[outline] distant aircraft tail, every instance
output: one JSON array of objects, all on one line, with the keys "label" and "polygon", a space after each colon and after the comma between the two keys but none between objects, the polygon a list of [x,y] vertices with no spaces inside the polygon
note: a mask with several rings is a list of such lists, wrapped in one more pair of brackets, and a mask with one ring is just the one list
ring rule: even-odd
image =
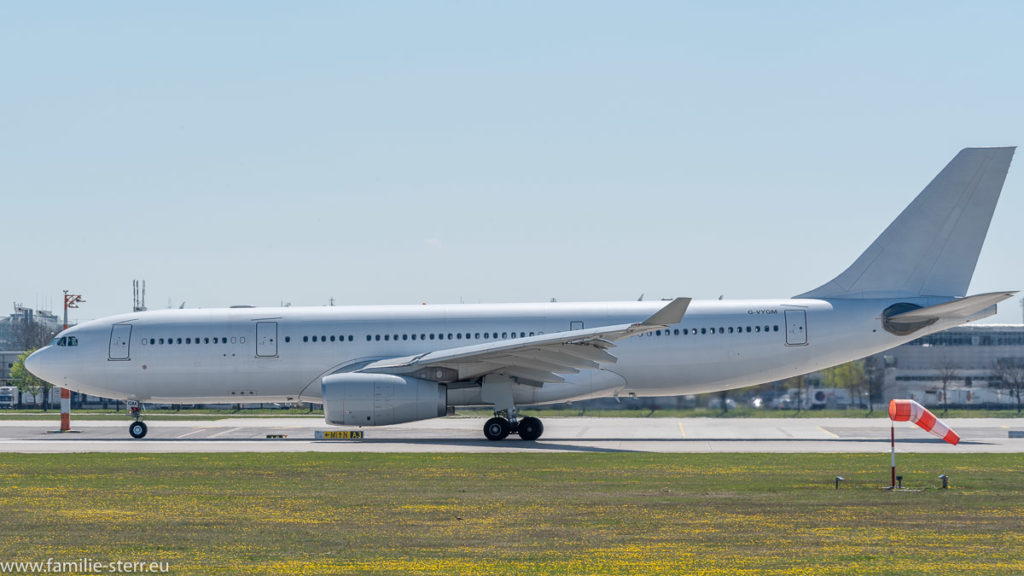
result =
[{"label": "distant aircraft tail", "polygon": [[956,297],[965,296],[1013,155],[1016,147],[997,148],[968,148],[961,150],[916,198],[848,269],[825,284],[796,298],[897,298],[923,296]]}]

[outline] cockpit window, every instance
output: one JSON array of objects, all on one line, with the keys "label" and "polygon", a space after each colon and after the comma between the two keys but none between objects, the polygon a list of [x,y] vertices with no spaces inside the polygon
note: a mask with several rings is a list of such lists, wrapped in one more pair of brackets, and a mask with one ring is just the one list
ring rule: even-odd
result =
[{"label": "cockpit window", "polygon": [[77,337],[71,336],[67,336],[65,337],[55,338],[50,344],[51,346],[55,345],[56,346],[64,347],[71,346],[78,346],[78,341]]}]

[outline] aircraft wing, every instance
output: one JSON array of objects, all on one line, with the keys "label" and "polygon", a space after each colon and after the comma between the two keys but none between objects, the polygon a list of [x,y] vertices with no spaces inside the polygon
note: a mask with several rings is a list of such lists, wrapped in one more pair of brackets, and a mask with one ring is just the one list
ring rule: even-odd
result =
[{"label": "aircraft wing", "polygon": [[615,325],[576,330],[446,349],[417,355],[380,360],[361,368],[361,372],[404,374],[435,381],[449,381],[473,379],[491,373],[500,372],[517,378],[523,383],[536,385],[565,381],[559,374],[574,374],[583,369],[597,369],[600,363],[613,363],[618,360],[608,350],[615,347],[614,341],[662,329],[680,322],[690,302],[691,298],[677,298],[640,323]]}]

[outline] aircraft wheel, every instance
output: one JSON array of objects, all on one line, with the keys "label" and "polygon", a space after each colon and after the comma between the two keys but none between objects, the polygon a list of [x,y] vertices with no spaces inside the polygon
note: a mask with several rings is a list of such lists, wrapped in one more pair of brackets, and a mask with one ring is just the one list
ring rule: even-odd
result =
[{"label": "aircraft wheel", "polygon": [[510,434],[510,423],[504,418],[495,417],[488,420],[484,426],[484,433],[488,440],[497,441],[504,439]]},{"label": "aircraft wheel", "polygon": [[130,424],[129,429],[129,434],[134,438],[139,439],[145,437],[147,433],[148,429],[147,425],[141,421],[137,421]]},{"label": "aircraft wheel", "polygon": [[543,425],[540,419],[532,417],[525,417],[519,421],[518,429],[517,431],[522,440],[531,441],[536,440],[543,434]]}]

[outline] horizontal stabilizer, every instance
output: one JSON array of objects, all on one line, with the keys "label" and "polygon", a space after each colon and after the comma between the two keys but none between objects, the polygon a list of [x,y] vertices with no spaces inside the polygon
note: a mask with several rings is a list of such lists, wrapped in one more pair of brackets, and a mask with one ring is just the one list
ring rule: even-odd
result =
[{"label": "horizontal stabilizer", "polygon": [[976,315],[1015,295],[1016,291],[981,294],[959,299],[933,306],[912,310],[885,317],[884,324],[887,331],[902,335],[908,334],[941,320],[955,320],[966,321],[972,319]]}]

